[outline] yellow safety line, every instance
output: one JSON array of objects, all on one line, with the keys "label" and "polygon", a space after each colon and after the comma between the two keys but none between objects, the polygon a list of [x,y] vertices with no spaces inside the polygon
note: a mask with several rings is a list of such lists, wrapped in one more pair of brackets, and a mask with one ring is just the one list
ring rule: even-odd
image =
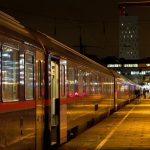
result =
[{"label": "yellow safety line", "polygon": [[105,138],[106,139],[103,139],[95,149],[96,150],[100,150],[104,145],[110,138],[114,133],[117,129],[129,115],[133,110],[135,107],[135,105],[125,116],[114,128]]},{"label": "yellow safety line", "polygon": [[25,139],[33,137],[35,134],[33,133],[31,133],[25,136],[23,136],[15,140],[8,143],[7,146],[9,146],[16,143],[21,141]]}]

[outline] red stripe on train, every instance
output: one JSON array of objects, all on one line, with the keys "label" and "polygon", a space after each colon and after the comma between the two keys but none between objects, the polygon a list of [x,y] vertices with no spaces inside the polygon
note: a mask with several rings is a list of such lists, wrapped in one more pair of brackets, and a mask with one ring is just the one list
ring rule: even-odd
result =
[{"label": "red stripe on train", "polygon": [[20,102],[22,101],[15,102],[1,103],[0,104],[0,111],[4,111],[17,110],[31,108],[35,108],[35,101],[33,100],[29,100],[31,101],[26,101]]},{"label": "red stripe on train", "polygon": [[[26,101],[10,102],[4,103],[0,103],[0,112],[14,111],[19,110],[28,109],[35,108],[37,104],[38,105],[49,106],[51,105],[51,100],[49,99],[45,100],[46,101],[42,100],[35,100],[37,101],[33,100],[27,101],[26,99]],[[75,102],[73,101],[87,100],[92,98],[90,97],[92,96],[87,96],[83,97],[74,97],[64,98],[60,98],[60,105],[71,103]],[[95,98],[93,95],[92,97]]]}]

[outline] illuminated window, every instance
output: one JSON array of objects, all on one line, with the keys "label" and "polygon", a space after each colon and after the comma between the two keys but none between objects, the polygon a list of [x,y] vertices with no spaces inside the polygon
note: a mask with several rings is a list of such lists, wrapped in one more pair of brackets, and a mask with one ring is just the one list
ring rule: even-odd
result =
[{"label": "illuminated window", "polygon": [[94,74],[92,72],[90,75],[90,94],[93,94],[94,92],[93,81],[94,83]]},{"label": "illuminated window", "polygon": [[64,97],[65,95],[65,65],[61,65],[61,96]]},{"label": "illuminated window", "polygon": [[14,101],[18,100],[18,93],[19,81],[18,77],[19,73],[19,59],[18,61],[19,55],[19,49],[16,48],[12,46],[6,44],[5,46],[5,43],[2,47],[2,100],[5,102]]},{"label": "illuminated window", "polygon": [[145,75],[145,74],[150,72],[148,71],[140,71],[142,72],[136,71],[131,71],[131,75]]},{"label": "illuminated window", "polygon": [[24,85],[24,54],[20,54],[20,85]]},{"label": "illuminated window", "polygon": [[98,73],[97,72],[95,85],[96,94],[99,94],[100,92],[100,77]]},{"label": "illuminated window", "polygon": [[124,64],[124,67],[138,67],[138,64]]},{"label": "illuminated window", "polygon": [[138,75],[139,73],[139,71],[131,71],[131,75]]},{"label": "illuminated window", "polygon": [[108,64],[107,67],[111,67],[109,68],[114,67],[121,67],[123,65],[119,64]]},{"label": "illuminated window", "polygon": [[37,69],[38,78],[37,83],[38,81],[38,98],[40,99],[42,96],[42,77],[43,79],[42,74],[42,65],[41,61],[38,61],[38,71]]},{"label": "illuminated window", "polygon": [[82,83],[84,83],[83,78],[83,71],[79,69],[78,72],[78,86],[79,94],[82,95],[83,91],[84,84]]},{"label": "illuminated window", "polygon": [[117,71],[117,73],[121,74],[121,71]]},{"label": "illuminated window", "polygon": [[141,73],[140,71],[140,74],[145,75],[146,73],[146,71],[142,71]]},{"label": "illuminated window", "polygon": [[86,72],[86,91],[88,95],[90,92],[90,73],[88,72]]},{"label": "illuminated window", "polygon": [[68,93],[69,95],[67,96],[71,97],[74,96],[75,86],[75,72],[74,67],[70,66],[68,66]]},{"label": "illuminated window", "polygon": [[146,66],[150,66],[150,64],[146,64]]},{"label": "illuminated window", "polygon": [[34,56],[30,54],[27,53],[25,56],[25,96],[26,100],[30,100],[33,99],[33,89],[34,85],[33,84],[34,80],[33,76],[34,78]]},{"label": "illuminated window", "polygon": [[79,92],[78,79],[78,70],[79,69],[75,68],[75,95],[78,96],[79,95],[78,90]]},{"label": "illuminated window", "polygon": [[20,51],[19,54],[20,52],[20,58],[19,62],[20,68],[19,67],[20,71],[20,79],[19,92],[19,96],[20,100],[23,100],[25,96],[23,95],[25,94],[24,91],[24,78],[25,80],[24,75],[24,70],[25,72],[24,67],[24,52]]}]

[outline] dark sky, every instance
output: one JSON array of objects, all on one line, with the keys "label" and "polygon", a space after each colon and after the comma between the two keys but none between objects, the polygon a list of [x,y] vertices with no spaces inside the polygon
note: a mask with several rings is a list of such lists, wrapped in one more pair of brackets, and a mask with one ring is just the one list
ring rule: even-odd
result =
[{"label": "dark sky", "polygon": [[28,0],[24,1],[14,0],[13,1],[7,0],[1,0],[0,6],[6,10],[8,9],[8,10],[12,9],[12,10],[21,12],[34,14],[39,15],[49,16],[54,17],[61,17],[65,18],[69,17],[83,20],[86,19],[98,19],[107,17],[111,18],[114,14],[115,13],[113,9],[115,9],[117,2],[116,0],[106,0],[103,2],[100,1],[102,0],[93,0],[95,1],[87,0],[46,0],[48,1],[43,0],[42,2],[40,1]]},{"label": "dark sky", "polygon": [[[143,7],[135,7],[137,6],[131,7],[127,7],[126,9],[126,13],[130,16],[138,16],[139,18],[139,25],[138,23],[139,29],[139,43],[140,57],[142,58],[146,57],[150,57],[150,7],[147,7],[146,5]],[[140,1],[141,2],[145,0],[132,0],[133,1],[136,2]],[[124,1],[130,2],[131,2],[131,1],[131,0],[126,0]],[[122,1],[124,0],[120,0]]]},{"label": "dark sky", "polygon": [[[79,46],[79,40],[80,34],[82,37],[82,43],[84,46],[86,53],[92,54],[96,55],[100,57],[113,56],[118,56],[118,46],[119,48],[118,39],[118,21],[119,15],[118,4],[118,0],[82,0],[46,0],[40,1],[28,0],[24,1],[18,0],[1,0],[0,5],[0,9],[8,13],[18,19],[22,23],[27,26],[40,30],[59,40],[59,41],[72,47],[75,46]],[[150,49],[149,51],[150,43],[149,41],[150,37],[150,7],[127,7],[126,12],[131,16],[139,16],[139,41],[140,57],[142,58],[150,56]],[[126,1],[131,2],[131,0],[121,0],[119,1]],[[79,50],[79,47],[73,47],[78,50]],[[141,0],[132,0],[133,1],[143,1]]]},{"label": "dark sky", "polygon": [[[118,0],[92,0],[94,1],[88,0],[46,0],[40,1],[28,0],[24,1],[18,0],[1,0],[0,5],[1,10],[7,12],[16,18],[22,23],[27,26],[40,30],[46,33],[55,38],[61,42],[69,46],[74,47],[72,46],[79,46],[79,38],[81,33],[82,39],[82,43],[85,47],[86,54],[87,53],[96,55],[100,57],[113,56],[118,56],[118,46],[119,48],[118,39],[118,21],[119,15],[118,4]],[[139,38],[140,52],[141,58],[145,57],[150,56],[150,52],[149,48],[150,46],[149,42],[150,36],[150,7],[139,8],[134,7],[130,8],[126,8],[129,15],[135,15],[139,16],[140,23],[139,24]],[[79,48],[75,47],[75,49],[79,50]],[[79,31],[81,26],[81,32]],[[139,0],[132,0],[137,1]]]}]

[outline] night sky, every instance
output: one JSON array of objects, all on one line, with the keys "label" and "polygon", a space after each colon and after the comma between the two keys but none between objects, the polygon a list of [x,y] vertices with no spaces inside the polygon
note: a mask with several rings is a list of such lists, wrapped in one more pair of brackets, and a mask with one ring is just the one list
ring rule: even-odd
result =
[{"label": "night sky", "polygon": [[[118,49],[119,45],[118,41],[118,31],[119,23],[118,25],[119,15],[118,4],[118,0],[104,0],[106,1],[96,0],[93,1],[89,0],[58,0],[36,1],[28,0],[24,1],[14,0],[13,1],[7,0],[1,0],[0,5],[0,9],[8,13],[13,16],[23,24],[46,33],[51,36],[55,38],[61,42],[69,46],[74,48],[79,51],[80,34],[82,38],[82,42],[85,52],[86,53],[96,55],[100,57],[113,56],[118,56]],[[140,53],[141,58],[150,56],[149,46],[150,47],[149,41],[150,37],[150,18],[148,17],[150,14],[150,8],[132,8],[127,8],[128,15],[139,15],[140,25],[139,37]]]},{"label": "night sky", "polygon": [[[140,56],[141,58],[150,57],[150,7],[144,6],[146,7],[127,7],[126,9],[126,13],[130,16],[138,16],[139,18],[139,48]],[[140,2],[145,0],[132,0],[132,1],[136,2],[140,1]],[[131,2],[131,0],[125,0],[127,2]],[[125,1],[121,0],[119,1],[123,1],[123,2]]]}]

